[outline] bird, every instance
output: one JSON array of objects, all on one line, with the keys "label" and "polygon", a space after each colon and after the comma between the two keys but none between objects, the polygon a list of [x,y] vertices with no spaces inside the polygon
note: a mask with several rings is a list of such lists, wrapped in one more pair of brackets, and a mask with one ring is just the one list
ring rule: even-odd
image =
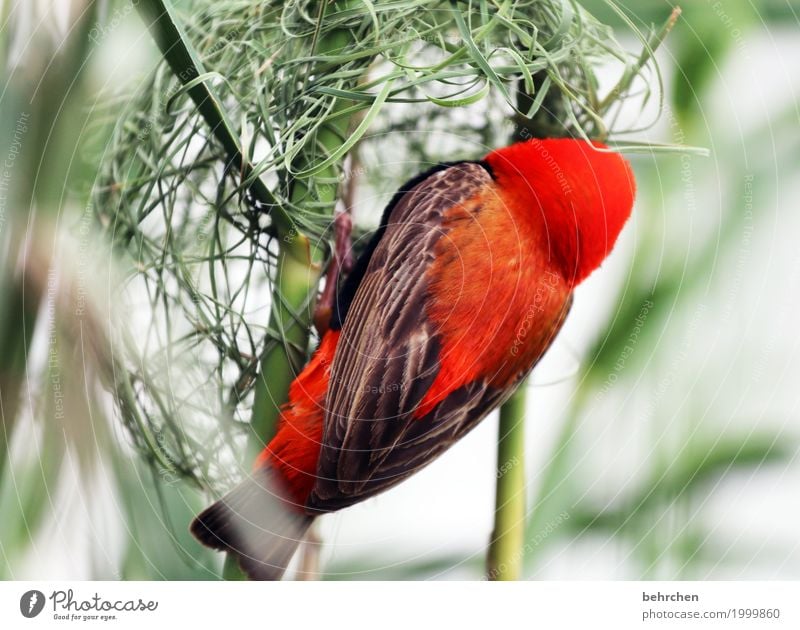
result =
[{"label": "bird", "polygon": [[292,382],[274,436],[256,459],[251,474],[192,521],[191,532],[204,545],[233,555],[246,575],[255,580],[280,579],[309,526],[318,516],[354,505],[397,485],[439,457],[513,393],[553,343],[569,312],[575,288],[605,261],[631,214],[635,196],[635,180],[628,160],[599,141],[573,138],[531,138],[489,152],[482,159],[441,163],[408,181],[392,197],[373,236],[338,290],[328,326],[307,364]]}]

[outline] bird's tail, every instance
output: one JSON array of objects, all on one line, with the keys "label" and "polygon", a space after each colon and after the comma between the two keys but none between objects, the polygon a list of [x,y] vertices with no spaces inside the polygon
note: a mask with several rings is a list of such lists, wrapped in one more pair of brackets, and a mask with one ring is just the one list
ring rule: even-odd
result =
[{"label": "bird's tail", "polygon": [[301,513],[286,500],[279,481],[268,466],[259,469],[216,502],[199,514],[190,525],[191,533],[203,544],[211,548],[235,554],[243,571],[253,580],[275,580],[280,579],[312,521],[313,517]]}]

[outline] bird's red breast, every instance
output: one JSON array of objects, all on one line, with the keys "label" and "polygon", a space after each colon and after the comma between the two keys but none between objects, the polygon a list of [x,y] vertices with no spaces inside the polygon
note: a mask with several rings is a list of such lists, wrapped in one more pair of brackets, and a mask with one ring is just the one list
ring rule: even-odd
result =
[{"label": "bird's red breast", "polygon": [[492,152],[480,163],[463,162],[439,168],[409,183],[390,204],[376,239],[357,265],[340,300],[344,306],[338,320],[323,337],[310,362],[292,384],[277,432],[256,463],[276,469],[298,505],[313,512],[337,510],[392,486],[434,459],[508,396],[548,348],[565,319],[574,286],[600,264],[610,250],[630,212],[633,199],[633,179],[627,164],[618,154],[600,151],[604,147],[573,140],[535,140]]}]

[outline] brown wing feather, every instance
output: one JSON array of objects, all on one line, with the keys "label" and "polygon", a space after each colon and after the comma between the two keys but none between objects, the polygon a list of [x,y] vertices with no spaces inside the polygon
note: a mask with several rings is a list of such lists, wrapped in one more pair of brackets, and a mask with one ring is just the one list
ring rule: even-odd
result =
[{"label": "brown wing feather", "polygon": [[[436,242],[442,237],[442,216],[452,207],[466,202],[491,179],[479,164],[461,163],[430,176],[403,197],[389,216],[389,225],[374,252],[347,314],[331,371],[317,481],[307,504],[311,510],[329,511],[342,508],[387,489],[428,464],[471,429],[510,394],[534,365],[526,365],[512,382],[501,388],[490,386],[493,374],[456,389],[422,419],[413,414],[439,372],[440,337],[426,314],[427,282],[426,273],[433,259]],[[568,299],[560,316],[550,322],[551,330],[544,333],[540,357],[560,329],[570,305]]]},{"label": "brown wing feather", "polygon": [[347,497],[347,504],[356,501],[365,485],[414,421],[411,416],[437,374],[439,349],[435,327],[424,314],[427,289],[426,273],[434,257],[435,244],[443,235],[441,228],[443,214],[454,205],[463,203],[492,180],[484,167],[474,163],[458,163],[431,175],[404,195],[391,212],[384,234],[372,255],[369,265],[350,306],[342,330],[331,372],[317,482],[309,503],[310,507],[322,507]]},{"label": "brown wing feather", "polygon": [[[502,389],[488,385],[492,379],[490,374],[483,379],[472,382],[450,393],[433,411],[422,418],[415,420],[410,428],[382,464],[380,470],[375,472],[364,489],[370,494],[374,494],[398,482],[429,463],[472,429],[490,412],[505,401],[536,365],[535,363],[519,371],[514,380]],[[541,351],[539,358],[544,355],[561,328],[572,305],[572,298],[570,295],[557,318],[552,322]]]}]

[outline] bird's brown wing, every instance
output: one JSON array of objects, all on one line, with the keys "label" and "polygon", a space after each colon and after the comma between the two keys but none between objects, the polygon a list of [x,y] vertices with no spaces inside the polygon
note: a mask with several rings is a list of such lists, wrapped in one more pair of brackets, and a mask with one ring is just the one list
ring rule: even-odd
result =
[{"label": "bird's brown wing", "polygon": [[359,499],[365,483],[374,475],[393,445],[401,439],[413,420],[412,415],[439,371],[439,345],[437,331],[426,315],[427,280],[426,273],[435,255],[435,245],[442,236],[442,218],[447,209],[466,202],[492,180],[489,174],[480,164],[464,162],[434,172],[402,195],[384,219],[385,227],[347,309],[330,376],[317,481],[309,501],[309,508],[334,509],[333,505],[353,503]]},{"label": "bird's brown wing", "polygon": [[[506,400],[536,364],[521,370],[515,380],[501,389],[490,386],[488,377],[467,384],[453,391],[429,413],[422,418],[411,418],[410,414],[385,420],[373,420],[374,426],[364,416],[354,419],[355,428],[344,427],[344,440],[337,447],[324,438],[318,473],[318,479],[307,506],[313,510],[331,511],[343,508],[375,495],[397,484],[430,463],[472,429],[490,412]],[[572,305],[571,295],[566,301],[559,317],[553,321],[540,357],[544,354],[561,328]]]},{"label": "bird's brown wing", "polygon": [[453,391],[432,411],[422,418],[415,419],[404,433],[361,489],[361,497],[373,495],[396,484],[431,462],[478,424],[486,415],[506,400],[530,372],[549,347],[564,323],[572,304],[571,294],[566,300],[556,318],[549,322],[548,330],[542,330],[544,341],[537,359],[530,365],[521,366],[514,379],[501,388],[489,386],[491,375],[471,382]]},{"label": "bird's brown wing", "polygon": [[383,222],[382,232],[347,308],[330,376],[317,481],[309,501],[309,508],[335,509],[334,504],[349,504],[358,500],[366,482],[373,476],[386,455],[414,421],[411,417],[439,371],[439,343],[436,328],[426,315],[427,271],[434,258],[436,242],[443,236],[442,223],[444,213],[453,206],[465,203],[492,180],[489,174],[480,164],[463,162],[436,171],[417,183],[394,202]]},{"label": "bird's brown wing", "polygon": [[458,205],[478,211],[478,192],[492,181],[488,172],[477,163],[459,163],[430,175],[402,196],[385,219],[386,225],[347,309],[331,371],[326,405],[323,437],[316,482],[306,507],[312,510],[328,511],[345,507],[398,483],[442,453],[514,390],[514,383],[501,390],[490,387],[487,381],[476,381],[454,391],[423,418],[413,415],[439,371],[439,335],[426,314],[427,272],[433,260],[437,241],[445,235],[441,226],[444,213]]}]

